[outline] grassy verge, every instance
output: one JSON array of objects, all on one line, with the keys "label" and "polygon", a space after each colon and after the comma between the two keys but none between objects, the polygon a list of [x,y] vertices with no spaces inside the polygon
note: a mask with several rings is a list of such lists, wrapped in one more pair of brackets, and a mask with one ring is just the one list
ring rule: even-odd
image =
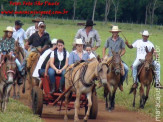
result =
[{"label": "grassy verge", "polygon": [[6,112],[2,113],[1,111],[0,114],[0,122],[42,122],[41,117],[40,119],[37,115],[33,115],[33,114],[29,107],[27,106],[25,106],[20,102],[16,100],[10,99],[8,105],[7,104],[7,108]]},{"label": "grassy verge", "polygon": [[[135,24],[117,23],[117,24],[130,43],[133,43],[136,39],[140,39],[142,38],[139,32],[140,32],[146,29],[152,34],[149,38],[149,39],[154,45],[159,47],[160,51],[159,53],[160,55],[160,62],[162,67],[163,65],[163,61],[162,63],[163,57],[163,42],[162,44],[163,38],[163,26],[155,26],[143,25]],[[76,33],[79,28],[82,28],[82,26],[77,26],[76,23],[79,22],[86,22],[84,21],[77,21],[73,22],[70,20],[47,19],[46,19],[45,21],[47,26],[46,31],[49,32],[51,39],[55,38],[59,39],[59,38],[64,40],[66,49],[70,52],[72,48],[72,42],[74,41],[74,37]],[[139,105],[139,89],[137,90],[136,107],[137,108],[132,108],[133,94],[129,95],[129,91],[132,84],[133,83],[131,75],[131,70],[129,70],[129,77],[128,82],[129,80],[129,85],[126,85],[126,83],[124,83],[124,92],[117,91],[116,98],[116,104],[123,106],[130,110],[145,113],[153,117],[155,117],[156,107],[155,108],[156,102],[156,91],[153,86],[151,88],[149,98],[145,107],[143,110],[138,109]],[[110,24],[115,24],[110,22],[107,24],[105,26],[103,22],[95,22],[97,25],[93,27],[99,32],[102,41],[101,43],[101,47],[97,49],[97,54],[101,55],[102,57],[102,49],[107,38],[111,36],[111,32],[110,34],[109,31],[111,28]],[[136,49],[129,50],[131,49],[126,48],[126,53],[123,57],[123,59],[127,64],[130,67],[134,61],[136,57]],[[4,18],[0,20],[0,36],[4,35],[3,34],[3,30],[7,27],[5,26],[14,26],[14,23],[15,19],[10,17],[4,17]],[[16,18],[22,20],[25,25],[23,27],[26,31],[26,28],[34,24],[30,21],[34,18]],[[163,118],[163,101],[162,97],[160,98],[160,102],[161,110],[160,108],[161,117]],[[103,89],[99,89],[98,91],[98,95],[102,97],[103,95]],[[160,96],[161,96],[163,96],[163,94],[161,90],[160,92]],[[161,66],[161,71],[162,73],[163,69]],[[20,109],[16,109],[17,112]],[[119,35],[122,37],[121,33]]]}]

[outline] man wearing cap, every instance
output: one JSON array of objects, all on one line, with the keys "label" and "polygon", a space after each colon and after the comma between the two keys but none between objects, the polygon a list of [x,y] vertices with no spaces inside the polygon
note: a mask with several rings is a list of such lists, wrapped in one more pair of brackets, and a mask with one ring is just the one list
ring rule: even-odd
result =
[{"label": "man wearing cap", "polygon": [[38,78],[39,78],[39,77],[44,75],[44,73],[46,73],[45,76],[46,74],[47,76],[47,71],[45,72],[46,66],[47,64],[47,69],[49,68],[49,61],[51,52],[55,50],[53,49],[57,49],[56,48],[57,39],[53,39],[51,42],[51,46],[52,44],[51,48],[47,49],[40,57],[37,64],[32,76]]},{"label": "man wearing cap", "polygon": [[78,61],[83,60],[88,60],[89,58],[89,54],[85,51],[83,50],[83,46],[84,44],[81,38],[80,39],[76,39],[75,43],[76,49],[77,50],[75,50],[70,53],[69,60],[69,65],[73,64]]},{"label": "man wearing cap", "polygon": [[[125,43],[123,39],[119,37],[118,33],[121,32],[118,27],[119,26],[113,26],[111,31],[110,32],[112,33],[112,37],[109,37],[106,41],[105,45],[103,49],[103,58],[104,58],[106,53],[106,49],[109,48],[108,56],[111,57],[112,55],[112,51],[117,52],[121,51],[120,57],[121,55],[122,57],[125,53]],[[119,87],[121,91],[123,91],[123,87],[122,86],[125,79],[128,73],[128,67],[123,61],[122,63],[124,67],[125,73],[124,77],[123,75],[121,79],[121,84],[119,84]]]},{"label": "man wearing cap", "polygon": [[27,49],[27,51],[30,44],[30,48],[29,52],[28,52],[26,57],[23,62],[22,66],[23,70],[25,68],[27,59],[31,53],[32,52],[38,51],[42,54],[49,46],[50,38],[48,33],[46,32],[45,31],[46,26],[43,22],[39,22],[38,27],[39,27],[37,32],[36,32],[30,36],[30,37],[27,41],[25,45],[25,49]]},{"label": "man wearing cap", "polygon": [[[128,41],[125,42],[127,46],[131,49],[133,48],[137,48],[137,56],[135,61],[134,62],[132,66],[133,70],[132,76],[133,74],[134,83],[132,87],[135,88],[137,87],[138,83],[137,79],[136,81],[137,73],[137,69],[138,65],[142,62],[139,61],[140,59],[145,60],[146,53],[145,48],[147,46],[149,51],[150,50],[153,48],[154,48],[154,47],[153,43],[148,40],[149,36],[149,32],[146,30],[144,30],[142,34],[141,32],[142,38],[143,39],[139,39],[135,41],[131,46],[128,42]],[[160,79],[160,66],[159,61],[158,63],[155,59],[153,62],[153,64],[155,68],[155,80],[156,78],[155,83],[156,81],[155,85],[156,87],[161,88]],[[155,50],[154,53],[154,54],[157,59],[158,57],[158,56]]]},{"label": "man wearing cap", "polygon": [[[86,23],[85,28],[81,29],[79,29],[75,37],[75,40],[81,38],[84,44],[85,45],[90,44],[92,47],[92,51],[95,51],[99,46],[100,48],[101,43],[101,39],[100,38],[97,30],[93,29],[93,26],[97,24],[94,24],[92,20],[87,20]],[[95,44],[96,42],[96,46]]]},{"label": "man wearing cap", "polygon": [[13,37],[17,42],[18,40],[22,48],[24,48],[24,41],[28,40],[27,39],[27,37],[25,32],[22,28],[22,25],[24,25],[20,20],[16,20],[15,23],[15,27],[13,29]]},{"label": "man wearing cap", "polygon": [[36,24],[34,25],[36,26],[33,26],[29,27],[26,31],[27,38],[28,38],[34,33],[37,31],[38,31],[38,23],[41,22],[45,22],[40,19],[42,18],[34,18],[36,19],[31,21]]}]

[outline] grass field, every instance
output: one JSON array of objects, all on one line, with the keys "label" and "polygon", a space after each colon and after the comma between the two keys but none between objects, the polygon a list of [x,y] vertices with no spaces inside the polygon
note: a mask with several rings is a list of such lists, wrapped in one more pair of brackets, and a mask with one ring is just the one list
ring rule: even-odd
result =
[{"label": "grass field", "polygon": [[[161,66],[163,66],[163,61],[162,63],[163,57],[163,42],[162,44],[163,38],[163,26],[146,26],[144,25],[132,24],[119,23],[117,24],[130,43],[133,43],[136,39],[140,39],[141,35],[138,33],[146,29],[152,34],[149,38],[149,39],[154,45],[159,47],[160,51],[159,53],[160,55],[160,60]],[[59,39],[63,39],[65,41],[65,45],[66,49],[70,52],[72,47],[72,42],[74,41],[74,37],[76,33],[79,28],[82,28],[82,26],[77,26],[76,23],[79,22],[85,22],[83,21],[77,21],[73,22],[69,20],[64,20],[49,19],[45,20],[47,27],[46,31],[49,32],[51,39],[55,38]],[[145,113],[153,117],[155,117],[156,107],[155,108],[156,102],[156,91],[154,87],[152,86],[150,91],[150,95],[144,110],[143,108],[143,110],[138,109],[139,105],[139,90],[137,90],[138,92],[136,100],[136,108],[132,108],[133,95],[129,95],[129,90],[133,82],[132,80],[131,73],[131,69],[129,72],[129,84],[124,83],[124,92],[117,91],[116,98],[116,104],[123,106],[129,109],[129,110],[141,112]],[[97,51],[98,54],[102,56],[102,49],[107,38],[111,36],[111,32],[110,34],[109,31],[111,28],[110,24],[115,24],[113,23],[109,23],[105,25],[101,22],[96,22],[97,25],[94,27],[99,33],[102,41],[101,46]],[[128,49],[126,46],[126,53],[123,57],[123,59],[127,64],[130,67],[135,59],[136,57],[136,49]],[[5,26],[14,26],[14,20],[15,19],[7,17],[9,18],[4,18],[0,20],[0,36],[4,35],[3,34],[3,30],[7,27]],[[29,18],[20,18],[23,22],[25,24],[23,27],[25,30],[30,26],[34,24],[30,21],[33,19]],[[162,97],[161,97],[160,101],[161,108],[160,110],[161,114],[161,118],[163,118],[163,101]],[[102,98],[103,94],[103,90],[101,87],[98,91],[99,96]],[[161,73],[163,72],[163,68],[161,67]],[[163,94],[161,90],[161,95],[159,96],[163,96]],[[121,33],[119,35],[122,37]]]}]

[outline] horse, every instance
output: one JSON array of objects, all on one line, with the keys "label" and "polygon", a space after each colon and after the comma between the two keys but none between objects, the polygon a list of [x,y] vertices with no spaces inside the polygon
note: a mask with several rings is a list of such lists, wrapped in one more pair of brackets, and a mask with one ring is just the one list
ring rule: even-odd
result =
[{"label": "horse", "polygon": [[[122,76],[124,75],[124,68],[122,64],[121,55],[120,57],[121,51],[117,52],[112,51],[113,56],[112,57],[108,57],[103,60],[108,64],[109,68],[107,76],[107,82],[103,82],[104,90],[105,105],[105,109],[111,111],[114,109],[115,103],[115,96],[117,88],[118,87],[120,83],[121,77]],[[108,108],[108,93],[109,95],[109,99],[110,105]],[[113,90],[112,91],[111,86],[113,86]]]},{"label": "horse", "polygon": [[[15,48],[14,52],[17,58],[20,62],[22,64],[23,61],[25,57],[24,51],[22,47],[20,45],[18,41],[15,41]],[[17,78],[14,83],[13,86],[13,97],[14,99],[17,98],[19,99],[20,97],[20,86],[21,84],[17,81],[21,78],[20,73],[17,73]],[[22,92],[25,93],[25,79],[23,79],[23,85]],[[18,89],[16,93],[16,90],[16,86],[18,86]]]},{"label": "horse", "polygon": [[[107,72],[108,68],[106,63],[98,62],[100,61],[94,58],[89,62],[88,63],[86,62],[80,63],[80,64],[76,66],[71,66],[70,64],[69,68],[66,69],[65,80],[65,89],[67,89],[71,86],[73,85],[73,87],[69,90],[65,96],[65,105],[66,109],[65,111],[64,120],[67,121],[68,119],[67,115],[68,99],[70,95],[71,92],[75,92],[76,94],[75,107],[75,111],[74,120],[75,122],[79,121],[78,114],[79,113],[80,99],[81,94],[84,93],[87,95],[88,103],[88,108],[86,114],[85,118],[84,116],[84,121],[87,121],[90,113],[91,105],[92,107],[92,102],[91,98],[92,96],[92,92],[95,87],[94,86],[94,79],[98,77],[104,82],[106,82],[107,78]],[[74,65],[76,64],[71,64]]]},{"label": "horse", "polygon": [[0,69],[0,108],[2,112],[5,112],[7,104],[9,100],[9,97],[12,86],[14,82],[16,73],[15,70],[16,72],[16,67],[15,58],[8,54],[6,55],[5,55],[4,59],[4,63],[2,65]]},{"label": "horse", "polygon": [[[154,48],[151,49],[151,52],[149,52],[148,47],[147,49],[147,45],[145,49],[147,54],[146,53],[145,60],[141,60],[140,58],[141,65],[139,66],[138,67],[138,72],[137,76],[139,77],[137,77],[141,84],[140,89],[140,106],[138,106],[142,109],[143,109],[145,105],[148,98],[149,93],[150,89],[150,86],[152,82],[154,79],[154,71],[153,67],[154,68],[152,64],[153,60],[153,58]],[[133,107],[135,107],[136,91],[137,87],[135,88],[131,88],[130,91],[130,95],[133,91],[134,96],[133,105]],[[146,97],[144,93],[144,89],[146,86]]]}]

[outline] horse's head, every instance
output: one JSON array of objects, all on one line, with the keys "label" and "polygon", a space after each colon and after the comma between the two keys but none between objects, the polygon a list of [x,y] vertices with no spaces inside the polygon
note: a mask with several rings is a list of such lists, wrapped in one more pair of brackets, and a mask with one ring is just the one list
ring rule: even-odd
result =
[{"label": "horse's head", "polygon": [[149,70],[151,65],[152,65],[153,59],[154,48],[151,49],[151,52],[149,52],[148,47],[147,49],[147,45],[145,48],[147,55],[146,53],[145,59],[145,63],[144,61],[145,65],[146,66],[144,66],[147,72]]},{"label": "horse's head", "polygon": [[8,55],[5,56],[6,69],[5,74],[7,77],[7,81],[10,83],[12,83],[14,79],[16,72],[16,67],[15,58],[8,54]]},{"label": "horse's head", "polygon": [[119,75],[121,71],[121,55],[120,57],[121,51],[117,52],[112,51],[113,56],[112,59],[112,66],[111,70],[114,71],[116,75]]},{"label": "horse's head", "polygon": [[102,61],[101,63],[101,60],[98,56],[97,59],[99,63],[97,67],[97,70],[98,76],[102,82],[103,83],[107,83],[107,78],[108,68],[108,64],[107,63]]}]

